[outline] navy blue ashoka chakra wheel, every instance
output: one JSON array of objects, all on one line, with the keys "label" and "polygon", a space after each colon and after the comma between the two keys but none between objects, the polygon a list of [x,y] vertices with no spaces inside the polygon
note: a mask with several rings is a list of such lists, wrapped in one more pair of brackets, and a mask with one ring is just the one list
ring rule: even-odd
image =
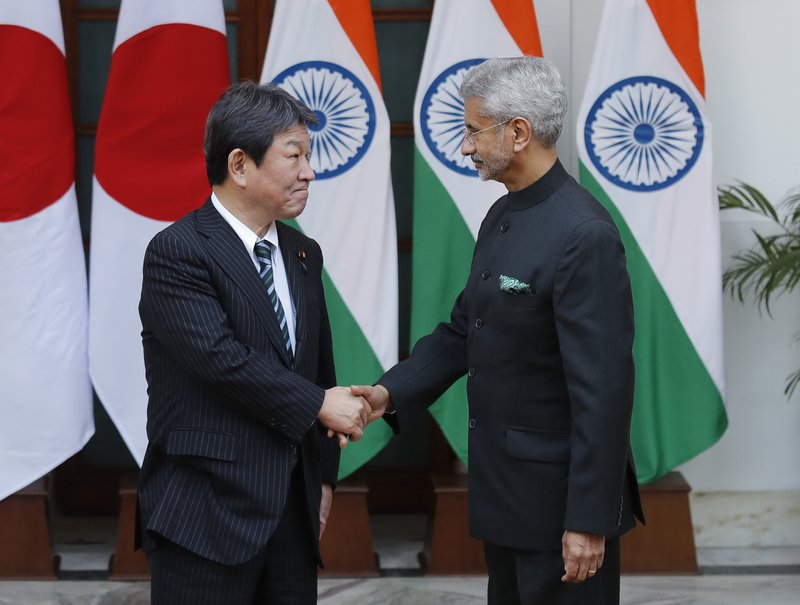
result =
[{"label": "navy blue ashoka chakra wheel", "polygon": [[584,129],[584,142],[590,161],[605,178],[625,189],[643,192],[658,190],[670,186],[688,173],[696,162],[703,145],[704,129],[702,118],[696,105],[685,91],[673,83],[663,79],[649,76],[639,76],[620,81],[605,90],[594,103],[588,114]]},{"label": "navy blue ashoka chakra wheel", "polygon": [[350,71],[336,64],[323,61],[310,61],[297,64],[279,73],[273,81],[299,99],[314,111],[319,121],[318,125],[309,125],[311,141],[311,165],[318,179],[335,177],[352,168],[364,155],[369,147],[375,132],[376,117],[374,104],[364,84]]},{"label": "navy blue ashoka chakra wheel", "polygon": [[420,110],[420,121],[422,133],[427,146],[436,158],[449,168],[463,175],[477,177],[478,173],[469,157],[460,153],[464,129],[464,104],[458,93],[461,84],[468,70],[475,65],[482,63],[485,59],[470,59],[455,64],[445,70],[433,81],[424,95]]}]

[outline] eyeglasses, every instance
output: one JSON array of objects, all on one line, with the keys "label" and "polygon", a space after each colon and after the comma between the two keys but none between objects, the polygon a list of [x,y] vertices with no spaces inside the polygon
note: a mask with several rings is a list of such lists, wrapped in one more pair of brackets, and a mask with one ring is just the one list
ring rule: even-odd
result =
[{"label": "eyeglasses", "polygon": [[474,138],[481,133],[506,124],[513,120],[513,118],[507,120],[487,127],[477,131],[470,131],[468,127],[464,127],[463,134],[464,140],[470,144],[474,144]]}]

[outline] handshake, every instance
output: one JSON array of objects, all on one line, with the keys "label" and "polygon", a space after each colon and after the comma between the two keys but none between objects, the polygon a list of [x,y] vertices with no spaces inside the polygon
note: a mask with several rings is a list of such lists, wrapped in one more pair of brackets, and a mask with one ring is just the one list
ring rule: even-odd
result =
[{"label": "handshake", "polygon": [[367,386],[336,387],[326,390],[323,404],[317,416],[320,422],[328,428],[328,438],[336,435],[340,448],[346,447],[348,440],[356,441],[362,437],[364,430],[368,424],[380,418],[385,412],[390,401],[390,396],[387,390],[381,385]]}]

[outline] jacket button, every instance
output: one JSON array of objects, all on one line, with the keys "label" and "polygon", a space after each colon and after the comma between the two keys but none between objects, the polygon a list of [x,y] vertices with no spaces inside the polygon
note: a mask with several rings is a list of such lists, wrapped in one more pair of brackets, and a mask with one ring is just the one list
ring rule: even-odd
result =
[{"label": "jacket button", "polygon": [[476,372],[475,368],[469,368],[467,373],[470,378],[474,377],[476,373]]},{"label": "jacket button", "polygon": [[478,330],[479,329],[483,326],[483,320],[479,318],[475,320],[475,326]]},{"label": "jacket button", "polygon": [[469,421],[469,428],[471,429],[475,429],[477,426],[477,421],[473,418],[472,417]]},{"label": "jacket button", "polygon": [[507,222],[503,222],[500,227],[501,233],[502,231],[504,233],[508,231],[509,227],[509,223]]},{"label": "jacket button", "polygon": [[483,272],[481,276],[482,280],[486,280],[488,279],[490,275],[490,271],[487,270]]}]

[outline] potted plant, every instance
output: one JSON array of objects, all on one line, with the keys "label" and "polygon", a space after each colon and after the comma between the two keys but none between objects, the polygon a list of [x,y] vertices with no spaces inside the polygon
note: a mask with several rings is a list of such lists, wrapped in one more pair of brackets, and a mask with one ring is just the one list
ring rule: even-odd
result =
[{"label": "potted plant", "polygon": [[[732,265],[723,273],[723,290],[743,303],[745,296],[752,293],[760,310],[764,309],[771,318],[770,302],[773,298],[792,291],[800,284],[800,190],[795,190],[774,205],[757,189],[745,183],[717,188],[720,210],[741,209],[766,218],[776,227],[768,236],[753,229],[757,241],[752,247],[734,255]],[[784,392],[790,399],[800,383],[800,368],[788,377]]]}]

